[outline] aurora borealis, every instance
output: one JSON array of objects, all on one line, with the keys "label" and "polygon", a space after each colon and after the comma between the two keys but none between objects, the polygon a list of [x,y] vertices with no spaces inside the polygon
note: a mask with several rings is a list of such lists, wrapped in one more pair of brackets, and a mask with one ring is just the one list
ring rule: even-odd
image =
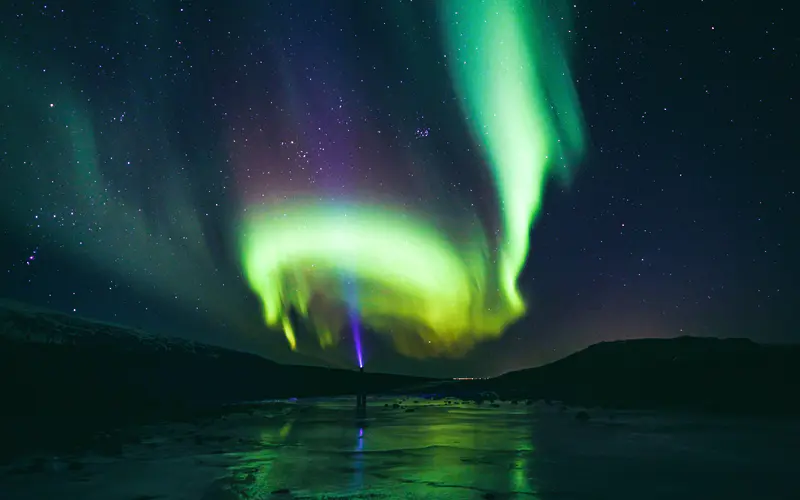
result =
[{"label": "aurora borealis", "polygon": [[[544,15],[530,11],[526,1],[510,1],[497,6],[469,1],[443,0],[442,5],[454,78],[477,141],[483,146],[497,191],[498,231],[478,222],[479,213],[458,222],[471,228],[462,235],[453,235],[439,223],[441,213],[411,213],[401,207],[363,204],[344,206],[288,198],[285,202],[250,211],[245,220],[242,250],[245,274],[251,286],[262,299],[266,324],[281,327],[293,349],[297,343],[288,314],[292,307],[310,320],[323,346],[336,342],[348,316],[317,304],[339,304],[340,311],[348,310],[348,286],[361,290],[355,307],[361,320],[377,331],[390,333],[399,352],[410,356],[461,353],[481,339],[497,337],[526,310],[516,284],[528,253],[528,237],[553,167],[567,168],[563,154],[581,151],[582,135],[580,110],[562,54],[556,53],[560,44],[544,44],[541,33],[550,31]],[[343,275],[350,285],[340,282]]]},{"label": "aurora borealis", "polygon": [[130,3],[9,2],[0,7],[0,221],[4,270],[0,296],[75,314],[252,351],[283,361],[354,367],[360,351],[367,366],[382,366],[388,371],[473,376],[537,364],[596,341],[640,336],[731,335],[786,339],[791,310],[787,294],[798,273],[790,258],[795,248],[785,230],[797,208],[796,190],[786,176],[789,114],[797,102],[787,81],[777,76],[783,52],[779,19],[765,11],[748,29],[725,21],[713,7],[616,6],[605,10],[587,2],[343,1],[242,2],[226,5],[178,1]]}]

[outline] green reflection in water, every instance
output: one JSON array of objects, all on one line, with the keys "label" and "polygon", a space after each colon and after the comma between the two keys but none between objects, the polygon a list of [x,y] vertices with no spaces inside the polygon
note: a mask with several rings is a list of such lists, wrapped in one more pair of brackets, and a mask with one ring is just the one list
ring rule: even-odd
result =
[{"label": "green reflection in water", "polygon": [[354,499],[366,494],[398,498],[481,498],[488,493],[499,495],[514,494],[529,498],[538,498],[532,471],[534,449],[532,443],[533,408],[507,405],[498,408],[446,405],[442,402],[423,402],[407,405],[414,412],[384,407],[382,402],[372,404],[368,418],[354,418],[349,402],[319,404],[292,420],[272,419],[261,431],[260,448],[242,454],[231,470],[233,477],[232,489],[242,498],[263,498],[278,490],[286,489],[303,498],[323,498],[325,494]]}]

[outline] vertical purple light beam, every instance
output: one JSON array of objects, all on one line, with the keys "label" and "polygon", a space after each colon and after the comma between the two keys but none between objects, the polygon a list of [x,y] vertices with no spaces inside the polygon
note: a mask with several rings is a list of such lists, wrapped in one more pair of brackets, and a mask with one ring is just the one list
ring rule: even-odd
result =
[{"label": "vertical purple light beam", "polygon": [[358,295],[355,285],[352,280],[344,277],[343,281],[348,300],[348,308],[351,327],[359,368],[363,370],[363,357],[361,331],[360,316],[358,308]]},{"label": "vertical purple light beam", "polygon": [[360,323],[358,315],[356,311],[351,309],[350,317],[353,337],[356,351],[359,368],[363,368],[363,360],[361,338],[361,330]]}]

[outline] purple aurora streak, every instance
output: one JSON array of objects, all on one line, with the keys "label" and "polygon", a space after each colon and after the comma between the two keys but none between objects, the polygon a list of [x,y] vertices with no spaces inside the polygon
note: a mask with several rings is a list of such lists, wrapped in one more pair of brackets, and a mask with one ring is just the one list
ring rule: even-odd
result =
[{"label": "purple aurora streak", "polygon": [[363,357],[362,353],[361,332],[360,322],[357,314],[353,310],[350,315],[352,330],[353,337],[359,368],[363,368]]}]

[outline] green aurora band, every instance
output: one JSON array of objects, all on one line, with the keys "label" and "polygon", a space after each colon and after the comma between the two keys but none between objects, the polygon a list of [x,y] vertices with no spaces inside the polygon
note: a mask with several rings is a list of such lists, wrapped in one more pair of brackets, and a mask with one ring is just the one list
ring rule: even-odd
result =
[{"label": "green aurora band", "polygon": [[[356,307],[365,326],[391,336],[399,352],[410,356],[461,355],[480,341],[500,336],[506,327],[526,313],[526,306],[516,284],[529,252],[529,233],[540,207],[548,177],[568,173],[565,157],[578,158],[583,150],[583,120],[560,40],[545,11],[524,1],[481,2],[472,0],[444,0],[440,1],[450,72],[467,120],[491,170],[497,192],[501,226],[497,237],[478,224],[463,224],[475,228],[465,235],[445,229],[433,214],[417,214],[389,205],[351,203],[346,206],[321,205],[314,201],[294,200],[293,204],[249,209],[241,225],[241,248],[245,277],[262,302],[265,321],[269,326],[282,327],[292,349],[298,347],[290,310],[306,319],[324,347],[334,344],[347,321],[347,307]],[[349,304],[343,280],[353,281],[359,292],[359,304]]]}]

